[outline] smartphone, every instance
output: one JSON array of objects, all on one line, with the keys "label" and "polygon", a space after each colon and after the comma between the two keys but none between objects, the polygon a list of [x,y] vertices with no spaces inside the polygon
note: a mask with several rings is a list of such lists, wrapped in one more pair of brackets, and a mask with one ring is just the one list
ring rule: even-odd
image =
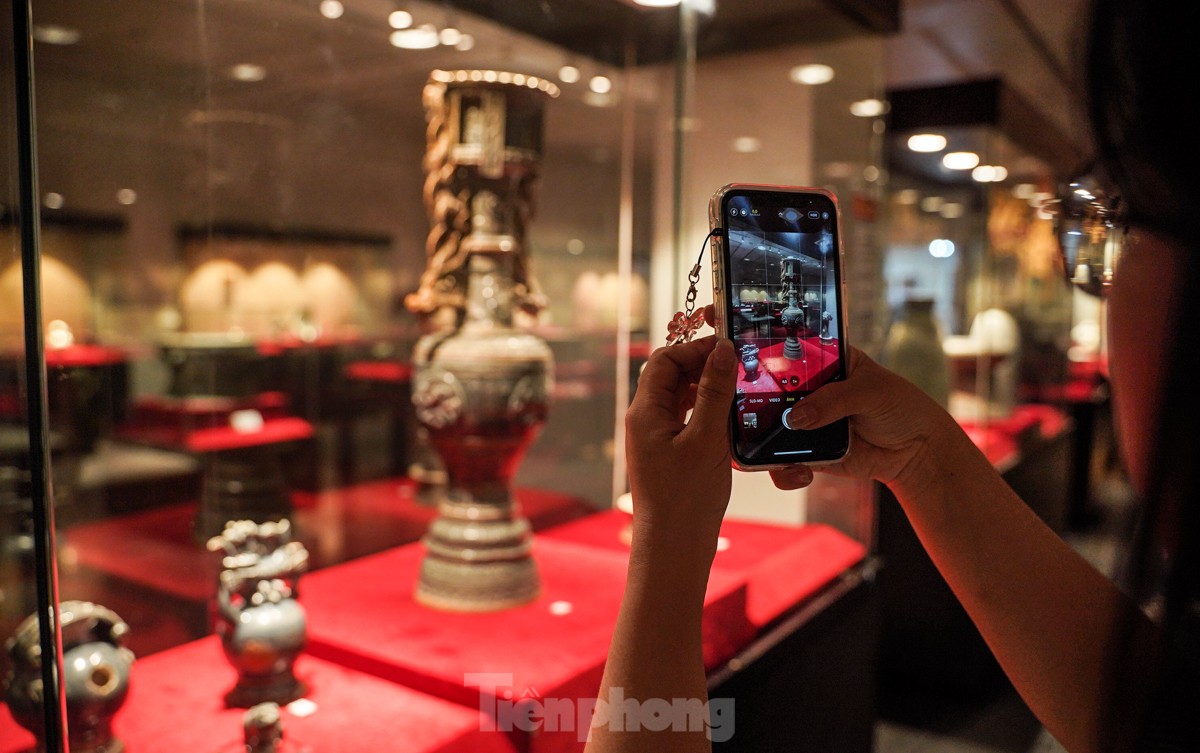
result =
[{"label": "smartphone", "polygon": [[816,464],[840,461],[850,450],[850,433],[847,419],[813,430],[794,430],[786,423],[790,410],[823,385],[846,378],[848,361],[841,238],[836,197],[825,189],[735,183],[724,186],[713,195],[709,208],[712,248],[716,321],[719,336],[731,339],[740,360],[735,400],[730,415],[731,447],[734,463],[743,470],[767,470],[799,463]]}]

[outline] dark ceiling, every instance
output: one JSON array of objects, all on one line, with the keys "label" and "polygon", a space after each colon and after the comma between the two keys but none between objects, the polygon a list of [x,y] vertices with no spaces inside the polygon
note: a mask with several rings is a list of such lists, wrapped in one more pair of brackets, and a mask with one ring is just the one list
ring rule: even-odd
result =
[{"label": "dark ceiling", "polygon": [[[631,51],[636,65],[666,62],[676,56],[682,14],[678,8],[643,8],[622,0],[452,0],[447,4],[532,35],[591,58],[614,65],[623,65]],[[695,14],[697,29],[696,55],[703,57],[816,41],[824,41],[869,33],[893,33],[900,29],[900,0],[755,0],[751,2],[718,2],[714,15]]]}]

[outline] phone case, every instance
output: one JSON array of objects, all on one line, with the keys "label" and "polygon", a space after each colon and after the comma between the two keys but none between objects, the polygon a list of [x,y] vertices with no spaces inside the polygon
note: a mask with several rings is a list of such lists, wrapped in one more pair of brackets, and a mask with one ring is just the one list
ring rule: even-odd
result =
[{"label": "phone case", "polygon": [[[837,227],[837,264],[842,271],[838,307],[841,324],[841,340],[848,347],[848,322],[846,306],[844,263],[840,207],[836,195],[824,188],[742,183],[729,183],[717,190],[710,199],[708,212],[710,231],[725,227],[721,206],[725,195],[733,190],[779,192],[802,194],[819,194],[829,199],[834,204]],[[713,296],[715,312],[715,329],[720,337],[732,339],[726,315],[728,298],[727,273],[724,266],[726,240],[723,233],[711,235],[710,255],[713,272]],[[743,465],[733,456],[733,464],[737,469],[748,472],[781,469],[796,465],[822,466],[843,462],[852,450],[852,433],[848,438],[846,451],[838,458],[819,461],[800,461],[761,465]],[[731,428],[731,446],[733,440]]]}]

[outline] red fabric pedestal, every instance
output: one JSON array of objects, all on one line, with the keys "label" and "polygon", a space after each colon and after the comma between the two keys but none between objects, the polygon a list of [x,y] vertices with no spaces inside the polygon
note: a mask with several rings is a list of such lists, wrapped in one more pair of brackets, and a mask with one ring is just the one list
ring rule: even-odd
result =
[{"label": "red fabric pedestal", "polygon": [[[298,705],[286,709],[283,716],[286,750],[319,753],[363,753],[367,751],[403,750],[407,753],[510,753],[515,750],[509,738],[488,730],[488,719],[477,712],[307,655],[297,661],[297,675],[310,686],[307,698],[316,708],[310,715],[300,716]],[[223,697],[237,679],[214,636],[135,661],[128,699],[114,721],[115,735],[125,743],[127,753],[242,753],[242,709],[225,709]],[[0,707],[0,753],[15,753],[32,747],[33,737],[14,724],[5,707]]]},{"label": "red fabric pedestal", "polygon": [[[195,503],[158,508],[71,527],[62,535],[66,547],[80,563],[152,588],[188,599],[204,601],[214,597],[220,558],[207,552],[192,537]],[[292,519],[296,536],[309,550],[311,568],[315,569],[418,540],[436,515],[435,508],[417,503],[413,481],[389,479],[318,493],[295,492],[292,496],[295,509]],[[592,510],[584,501],[547,491],[522,489],[516,492],[523,512],[536,530],[577,518]]]},{"label": "red fabric pedestal", "polygon": [[[727,573],[746,584],[746,617],[756,630],[760,630],[793,607],[811,597],[863,558],[867,552],[862,545],[829,526],[815,524],[793,527],[727,520],[722,525],[719,549],[714,559],[714,572]],[[544,537],[629,553],[628,547],[621,538],[621,533],[632,519],[629,515],[617,510],[610,510],[544,531]]]},{"label": "red fabric pedestal", "polygon": [[[312,654],[475,709],[488,708],[520,698],[561,699],[576,710],[597,694],[625,582],[626,554],[538,536],[533,546],[543,582],[542,596],[528,605],[491,613],[453,613],[436,611],[415,602],[414,593],[424,548],[417,543],[313,574],[303,582],[301,600],[308,611]],[[704,619],[704,658],[710,669],[728,659],[752,637],[753,629],[745,617],[745,591],[738,579],[718,570],[710,579]],[[519,738],[522,748],[543,753],[583,749],[574,725],[554,730],[547,728]],[[489,687],[469,686],[465,674],[495,674]]]}]

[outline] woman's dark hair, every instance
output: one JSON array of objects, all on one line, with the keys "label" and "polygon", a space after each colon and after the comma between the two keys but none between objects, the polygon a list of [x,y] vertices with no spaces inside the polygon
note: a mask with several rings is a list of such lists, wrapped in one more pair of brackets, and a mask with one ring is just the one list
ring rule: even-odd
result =
[{"label": "woman's dark hair", "polygon": [[[1200,231],[1193,215],[1200,206],[1200,154],[1190,98],[1200,87],[1200,60],[1195,30],[1181,18],[1179,3],[1130,0],[1094,0],[1085,67],[1087,106],[1098,163],[1121,194],[1132,226],[1158,231],[1187,249],[1181,267],[1183,295],[1170,320],[1176,323],[1171,342],[1163,343],[1165,377],[1151,452],[1149,481],[1123,584],[1138,602],[1158,604],[1164,640],[1162,657],[1149,666],[1126,650],[1119,666],[1113,666],[1113,683],[1150,682],[1148,707],[1135,715],[1140,726],[1131,740],[1127,730],[1112,729],[1106,738],[1114,750],[1125,750],[1131,742],[1138,751],[1200,751],[1200,558],[1200,438],[1200,279]],[[1111,709],[1108,719],[1132,719],[1127,709]],[[1117,637],[1128,649],[1131,626],[1125,625]],[[1165,305],[1159,300],[1146,300],[1145,306]],[[1127,253],[1139,253],[1135,243]]]}]

